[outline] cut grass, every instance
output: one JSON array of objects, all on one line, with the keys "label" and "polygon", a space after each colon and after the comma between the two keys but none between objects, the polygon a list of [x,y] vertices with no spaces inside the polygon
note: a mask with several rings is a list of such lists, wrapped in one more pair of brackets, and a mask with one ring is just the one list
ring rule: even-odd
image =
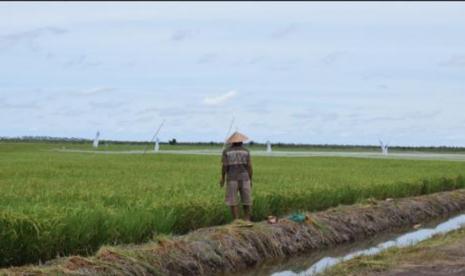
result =
[{"label": "cut grass", "polygon": [[[436,235],[432,238],[421,242],[416,245],[402,248],[392,248],[378,254],[371,256],[360,256],[353,259],[334,266],[321,274],[326,276],[347,275],[375,275],[379,273],[383,273],[383,275],[390,275],[389,271],[396,269],[400,271],[406,268],[409,269],[422,266],[434,265],[438,266],[443,265],[446,267],[452,264],[454,260],[460,262],[458,256],[465,259],[465,252],[461,246],[465,243],[465,229],[459,229],[447,234],[442,234]],[[454,249],[450,251],[450,247],[459,247],[461,250]],[[406,270],[403,275],[408,275]]]},{"label": "cut grass", "polygon": [[[26,144],[0,143],[0,266],[16,265],[54,258],[58,255],[87,254],[95,251],[103,244],[137,243],[146,241],[160,233],[181,233],[204,226],[223,224],[231,220],[229,212],[223,202],[224,192],[219,186],[220,158],[215,156],[183,155],[107,155],[53,152],[48,150],[62,145],[50,144]],[[282,158],[252,157],[255,170],[253,220],[260,220],[271,214],[280,215],[296,210],[320,210],[340,204],[349,204],[368,198],[403,197],[465,187],[465,181],[460,175],[464,173],[465,163],[453,162],[313,157],[309,158]]]}]

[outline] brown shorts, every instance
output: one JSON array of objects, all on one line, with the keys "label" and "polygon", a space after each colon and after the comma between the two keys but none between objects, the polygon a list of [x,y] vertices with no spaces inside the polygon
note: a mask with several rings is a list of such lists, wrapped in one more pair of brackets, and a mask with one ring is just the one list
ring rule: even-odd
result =
[{"label": "brown shorts", "polygon": [[239,204],[238,199],[238,192],[240,193],[241,201],[242,201],[242,205],[252,205],[251,190],[250,180],[229,180],[227,183],[226,188],[225,203],[229,206],[235,206]]}]

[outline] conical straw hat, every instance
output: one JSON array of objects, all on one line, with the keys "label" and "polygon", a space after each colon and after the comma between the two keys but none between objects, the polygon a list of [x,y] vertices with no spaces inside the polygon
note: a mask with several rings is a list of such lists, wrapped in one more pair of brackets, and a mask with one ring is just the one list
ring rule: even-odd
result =
[{"label": "conical straw hat", "polygon": [[243,142],[247,141],[249,138],[243,134],[240,133],[236,131],[227,139],[227,143],[232,144],[232,143]]}]

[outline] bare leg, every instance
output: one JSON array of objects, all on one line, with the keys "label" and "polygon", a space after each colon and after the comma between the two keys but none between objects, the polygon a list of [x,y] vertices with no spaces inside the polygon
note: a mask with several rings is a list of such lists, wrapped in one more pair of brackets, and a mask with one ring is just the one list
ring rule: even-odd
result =
[{"label": "bare leg", "polygon": [[233,217],[234,220],[239,218],[239,209],[237,205],[235,206],[230,206],[231,213]]},{"label": "bare leg", "polygon": [[243,205],[244,215],[244,220],[249,221],[250,221],[251,217],[251,206],[249,205]]}]

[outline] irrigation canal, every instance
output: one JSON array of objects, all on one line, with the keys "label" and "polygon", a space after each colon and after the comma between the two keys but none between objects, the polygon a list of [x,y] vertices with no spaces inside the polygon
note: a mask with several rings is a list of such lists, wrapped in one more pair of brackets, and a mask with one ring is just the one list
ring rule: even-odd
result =
[{"label": "irrigation canal", "polygon": [[290,276],[313,276],[323,272],[328,268],[340,263],[354,258],[360,256],[374,255],[393,247],[402,247],[411,246],[423,241],[431,238],[437,234],[444,234],[456,230],[465,226],[465,214],[461,214],[452,217],[440,220],[435,220],[421,226],[421,228],[412,231],[411,227],[402,229],[394,232],[379,235],[376,237],[363,241],[322,251],[317,253],[296,257],[285,260],[274,261],[269,261],[254,269],[241,274],[242,276],[255,275]]}]

